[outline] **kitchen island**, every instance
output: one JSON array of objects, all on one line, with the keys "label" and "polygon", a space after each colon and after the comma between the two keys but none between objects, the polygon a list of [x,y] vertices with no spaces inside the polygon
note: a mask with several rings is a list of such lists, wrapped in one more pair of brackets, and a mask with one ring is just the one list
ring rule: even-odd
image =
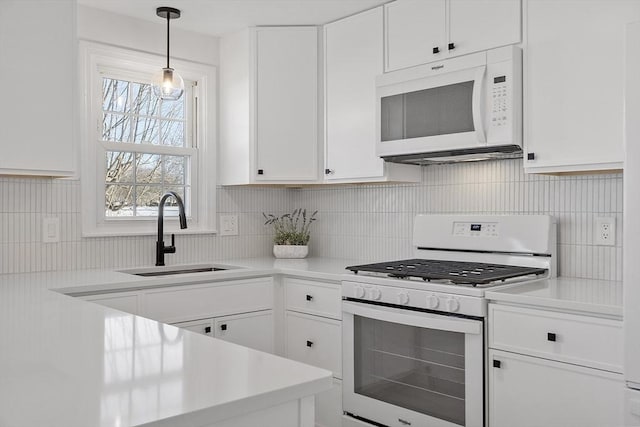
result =
[{"label": "kitchen island", "polygon": [[273,355],[193,333],[159,322],[69,297],[53,290],[68,285],[145,282],[122,273],[99,271],[0,275],[0,425],[4,427],[55,426],[65,427],[110,426],[201,426],[234,427],[245,426],[312,427],[314,422],[314,395],[331,387],[331,372]]}]

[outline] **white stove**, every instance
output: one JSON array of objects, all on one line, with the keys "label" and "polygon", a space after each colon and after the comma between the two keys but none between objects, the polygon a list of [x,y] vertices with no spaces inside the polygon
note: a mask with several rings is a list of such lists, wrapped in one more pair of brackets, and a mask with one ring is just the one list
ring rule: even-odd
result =
[{"label": "white stove", "polygon": [[483,427],[486,421],[484,371],[486,367],[485,340],[487,305],[484,295],[486,289],[548,278],[556,276],[556,223],[553,217],[540,215],[499,216],[473,215],[418,215],[415,220],[413,237],[414,255],[413,259],[349,266],[350,273],[343,281],[343,401],[346,426],[351,419],[377,426],[395,426]]}]

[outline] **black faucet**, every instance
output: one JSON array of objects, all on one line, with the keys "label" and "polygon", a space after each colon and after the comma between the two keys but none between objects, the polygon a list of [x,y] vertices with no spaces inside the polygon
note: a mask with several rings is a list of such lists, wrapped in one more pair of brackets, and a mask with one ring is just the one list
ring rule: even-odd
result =
[{"label": "black faucet", "polygon": [[175,234],[171,235],[171,246],[165,246],[163,239],[164,206],[168,197],[173,197],[176,199],[179,209],[179,215],[180,229],[187,229],[187,223],[184,206],[183,202],[179,195],[172,191],[168,191],[160,199],[158,210],[158,235],[156,245],[156,266],[164,266],[164,253],[176,253],[175,240]]}]

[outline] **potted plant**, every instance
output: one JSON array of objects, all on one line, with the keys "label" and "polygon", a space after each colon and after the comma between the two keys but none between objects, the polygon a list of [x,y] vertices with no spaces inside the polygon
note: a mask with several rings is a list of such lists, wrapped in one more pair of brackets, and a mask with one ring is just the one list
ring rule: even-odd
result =
[{"label": "potted plant", "polygon": [[308,243],[310,239],[310,226],[316,219],[317,210],[308,217],[306,209],[299,208],[290,213],[279,216],[263,213],[265,220],[265,225],[271,225],[275,231],[273,253],[276,258],[305,258],[308,254]]}]

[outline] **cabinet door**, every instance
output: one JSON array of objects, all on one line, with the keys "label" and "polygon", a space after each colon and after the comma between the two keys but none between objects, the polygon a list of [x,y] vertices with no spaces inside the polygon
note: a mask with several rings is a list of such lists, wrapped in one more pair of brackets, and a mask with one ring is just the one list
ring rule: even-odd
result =
[{"label": "cabinet door", "polygon": [[449,0],[449,42],[454,44],[451,54],[459,55],[498,47],[506,45],[520,43],[521,39],[521,0]]},{"label": "cabinet door", "polygon": [[[624,52],[626,23],[640,20],[640,2],[611,0],[576,1],[564,0],[537,0],[525,2],[527,29],[525,40],[525,156],[524,164],[529,172],[568,172],[586,170],[618,169],[622,167],[623,153]],[[529,154],[534,158],[527,160]]]},{"label": "cabinet door", "polygon": [[133,314],[139,314],[139,296],[134,293],[115,293],[113,294],[106,294],[81,297],[81,299],[88,301],[128,313]]},{"label": "cabinet door", "polygon": [[75,96],[75,2],[66,0],[40,1],[9,0],[1,2],[0,19],[0,78],[4,102],[0,103],[0,140],[2,147],[0,158],[0,174],[28,175],[67,176],[74,174],[74,125],[73,121]]},{"label": "cabinet door", "polygon": [[221,317],[214,320],[215,337],[231,342],[258,350],[273,353],[274,343],[274,325],[273,310],[236,315]]},{"label": "cabinet door", "polygon": [[383,8],[379,7],[330,24],[325,26],[325,77],[326,149],[325,166],[330,172],[324,176],[326,180],[335,180],[357,178],[382,177],[384,173],[384,161],[376,155],[376,138],[375,77],[383,72]]},{"label": "cabinet door", "polygon": [[[386,57],[385,72],[409,67],[437,60],[445,56],[447,51],[446,38],[446,0],[399,0],[385,5],[386,35]],[[438,48],[440,53],[433,53],[433,48]]]},{"label": "cabinet door", "polygon": [[318,179],[317,126],[317,62],[318,44],[316,27],[285,27],[281,28],[257,28],[255,34],[256,66],[255,133],[256,155],[256,179],[263,181],[313,181]]},{"label": "cabinet door", "polygon": [[[497,427],[571,426],[594,427],[622,425],[624,381],[622,375],[609,372],[505,352],[491,350],[489,356],[489,370],[490,392],[489,401],[490,426]],[[498,361],[499,367],[494,366]]]},{"label": "cabinet door", "polygon": [[185,322],[175,323],[172,325],[180,328],[204,335],[213,336],[213,319],[204,319],[200,320]]},{"label": "cabinet door", "polygon": [[332,371],[335,378],[342,378],[341,321],[286,311],[285,315],[286,319],[286,357],[305,363]]},{"label": "cabinet door", "polygon": [[315,417],[316,427],[340,427],[343,413],[342,406],[342,381],[334,378],[332,388],[316,395],[315,408]]}]

